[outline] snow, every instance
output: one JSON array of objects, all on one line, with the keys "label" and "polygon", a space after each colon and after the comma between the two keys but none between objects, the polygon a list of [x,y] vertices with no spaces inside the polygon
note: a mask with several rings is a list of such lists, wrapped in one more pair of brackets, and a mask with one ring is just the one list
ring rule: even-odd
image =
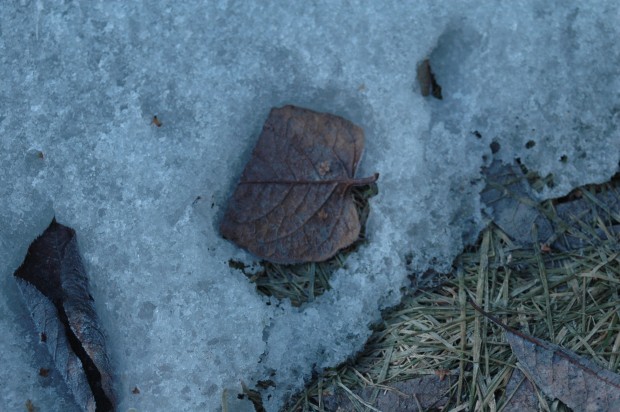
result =
[{"label": "snow", "polygon": [[[362,347],[382,309],[397,304],[409,270],[446,270],[465,243],[473,241],[484,222],[479,192],[484,185],[479,170],[494,158],[510,163],[516,158],[543,177],[553,173],[554,185],[537,194],[542,198],[564,194],[576,185],[605,181],[618,169],[620,94],[619,6],[612,1],[551,3],[544,1],[498,3],[489,1],[376,3],[372,2],[200,2],[52,2],[24,0],[5,4],[0,15],[0,262],[0,410],[19,410],[28,399],[43,410],[77,410],[59,377],[41,378],[37,372],[51,363],[36,335],[12,276],[31,242],[55,218],[76,229],[96,306],[106,332],[117,381],[120,411],[219,410],[223,391],[238,393],[243,382],[252,388],[257,380],[273,379],[277,386],[262,392],[268,411],[274,411],[318,369],[338,364]],[[293,104],[342,115],[365,129],[367,149],[358,175],[382,174],[368,225],[369,243],[347,259],[347,266],[332,278],[333,289],[302,308],[262,297],[242,273],[227,266],[230,258],[252,263],[254,258],[219,237],[217,230],[226,203],[271,107]],[[445,99],[422,98],[416,79],[416,67],[428,57]],[[500,143],[499,153],[491,154],[490,143]],[[162,128],[151,124],[154,114],[163,122]]]}]

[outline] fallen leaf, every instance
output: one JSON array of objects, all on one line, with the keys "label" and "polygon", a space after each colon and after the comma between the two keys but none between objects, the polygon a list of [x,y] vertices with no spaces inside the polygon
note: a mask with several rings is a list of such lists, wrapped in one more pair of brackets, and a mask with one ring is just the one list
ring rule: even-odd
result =
[{"label": "fallen leaf", "polygon": [[520,370],[515,368],[512,373],[511,377],[506,387],[506,397],[508,398],[502,410],[504,412],[535,412],[539,411],[539,403],[535,388],[531,381],[525,377],[525,376]]},{"label": "fallen leaf", "polygon": [[[617,235],[620,231],[620,225],[612,224],[601,227],[599,220],[601,216],[608,216],[620,207],[620,197],[616,188],[620,183],[620,173],[608,182],[601,184],[583,186],[565,196],[549,200],[549,207],[554,207],[553,219],[544,213],[547,202],[540,204],[530,183],[527,169],[518,161],[512,164],[505,164],[497,159],[481,170],[487,184],[481,193],[481,200],[486,205],[485,210],[489,213],[488,217],[517,244],[527,245],[532,243],[532,226],[536,226],[538,234],[536,241],[542,253],[553,253],[580,249],[591,243],[597,238],[604,240]],[[584,233],[584,224],[594,227],[592,233]],[[556,233],[559,226],[563,227],[561,237]]]},{"label": "fallen leaf", "polygon": [[418,67],[417,72],[418,83],[419,83],[422,95],[426,97],[430,95],[438,99],[442,100],[442,90],[441,86],[437,82],[435,76],[431,68],[429,59],[425,59]]},{"label": "fallen leaf", "polygon": [[[438,376],[428,375],[421,377],[393,383],[388,386],[382,385],[373,403],[373,393],[377,387],[371,386],[352,392],[348,392],[339,388],[332,395],[323,395],[322,400],[325,410],[355,411],[359,410],[374,410],[396,412],[413,412],[440,409],[446,405],[450,399],[450,388],[454,383],[450,378],[441,380]],[[364,408],[359,408],[362,400]]]},{"label": "fallen leaf", "polygon": [[615,411],[620,410],[620,375],[603,368],[590,360],[560,346],[522,333],[507,326],[483,310],[472,301],[470,301],[473,307],[493,322],[505,330],[507,340],[510,345],[522,368],[532,379],[544,394],[552,399],[558,399],[572,409],[578,411],[594,412]]},{"label": "fallen leaf", "polygon": [[558,399],[574,410],[583,411],[620,411],[620,376],[599,366],[590,360],[551,343],[524,335],[507,331],[507,339],[522,368],[528,372],[536,384],[549,398]]},{"label": "fallen leaf", "polygon": [[360,232],[360,221],[350,189],[354,186],[366,185],[376,181],[379,174],[358,180],[354,177],[362,156],[364,141],[364,135],[362,129],[342,117],[291,106],[272,109],[238,185],[228,204],[220,229],[222,236],[262,258],[277,263],[287,264],[324,261],[357,240]]},{"label": "fallen leaf", "polygon": [[93,300],[88,291],[88,280],[80,257],[74,230],[58,223],[54,219],[46,230],[30,246],[24,261],[14,274],[20,290],[28,307],[42,343],[46,344],[57,369],[65,381],[78,405],[85,411],[113,411],[115,402],[112,390],[112,381],[108,359],[105,350],[104,337],[99,327],[93,304]]},{"label": "fallen leaf", "polygon": [[481,198],[490,211],[490,218],[509,236],[518,243],[527,244],[532,240],[531,226],[536,224],[541,239],[547,239],[553,231],[553,226],[547,217],[543,215],[536,206],[536,202],[527,184],[525,176],[516,164],[505,164],[498,160],[494,160],[489,167],[482,169],[486,182],[486,186],[481,193]]},{"label": "fallen leaf", "polygon": [[152,124],[158,127],[160,127],[164,124],[158,119],[159,118],[155,115],[152,120],[151,124]]}]

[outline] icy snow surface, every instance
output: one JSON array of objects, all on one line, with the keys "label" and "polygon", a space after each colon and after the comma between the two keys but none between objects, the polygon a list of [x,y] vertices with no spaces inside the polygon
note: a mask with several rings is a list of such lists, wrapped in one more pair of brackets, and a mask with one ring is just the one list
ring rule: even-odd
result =
[{"label": "icy snow surface", "polygon": [[[540,196],[560,195],[579,184],[604,181],[616,171],[619,159],[620,17],[617,2],[480,1],[464,2],[242,2],[229,1],[137,2],[105,1],[5,1],[0,12],[0,379],[0,410],[22,410],[28,398],[43,411],[77,410],[58,374],[42,379],[37,372],[52,363],[38,339],[12,277],[32,240],[45,229],[54,214],[60,222],[75,228],[91,282],[92,293],[105,330],[117,379],[119,410],[158,411],[219,410],[223,390],[239,391],[241,381],[252,387],[257,380],[272,379],[277,387],[262,393],[269,411],[276,411],[313,371],[342,361],[361,348],[380,309],[398,303],[407,272],[405,255],[412,255],[411,270],[446,269],[465,243],[473,240],[482,225],[480,168],[494,157],[510,163],[516,157],[543,176],[553,172],[555,185]],[[368,228],[369,243],[348,259],[346,268],[333,277],[333,290],[300,309],[261,297],[244,275],[226,264],[231,258],[253,263],[254,259],[217,235],[222,211],[271,107],[294,104],[345,116],[365,129],[367,145],[359,176],[382,173]],[[445,99],[422,98],[416,79],[416,66],[429,56]],[[150,123],[154,114],[164,123],[159,129]],[[489,146],[494,140],[502,148],[493,156]]]}]

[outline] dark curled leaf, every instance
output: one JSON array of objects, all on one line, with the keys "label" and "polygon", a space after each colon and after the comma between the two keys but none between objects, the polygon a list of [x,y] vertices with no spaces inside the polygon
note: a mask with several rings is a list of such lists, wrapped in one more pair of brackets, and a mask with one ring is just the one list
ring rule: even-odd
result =
[{"label": "dark curled leaf", "polygon": [[356,179],[355,174],[361,159],[364,145],[364,135],[362,129],[347,120],[337,116],[292,106],[287,106],[277,109],[272,109],[250,159],[244,170],[239,183],[229,202],[220,229],[223,236],[256,255],[272,262],[287,264],[326,260],[355,241],[360,234],[360,223],[350,188],[376,182],[378,174],[368,178]]},{"label": "dark curled leaf", "polygon": [[73,395],[78,405],[85,411],[113,411],[115,406],[109,362],[105,350],[104,336],[99,327],[97,317],[88,288],[88,280],[79,253],[74,229],[58,224],[54,218],[48,229],[30,245],[25,260],[14,274],[21,292],[30,311],[38,334],[45,337],[41,342],[46,344],[57,368]]}]

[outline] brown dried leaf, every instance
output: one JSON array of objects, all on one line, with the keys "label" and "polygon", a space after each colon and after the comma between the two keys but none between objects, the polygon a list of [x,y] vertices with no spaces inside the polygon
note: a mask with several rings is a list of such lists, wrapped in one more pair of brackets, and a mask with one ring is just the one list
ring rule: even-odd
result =
[{"label": "brown dried leaf", "polygon": [[418,67],[417,72],[417,76],[421,91],[422,96],[426,97],[430,95],[438,99],[442,100],[442,90],[441,86],[437,82],[435,76],[431,68],[430,61],[429,59],[425,59]]},{"label": "brown dried leaf", "polygon": [[493,322],[505,330],[507,339],[522,368],[532,379],[541,390],[551,399],[558,399],[575,411],[615,411],[620,410],[620,375],[603,368],[585,357],[580,356],[555,344],[535,338],[515,330],[505,325],[470,301],[473,307]]},{"label": "brown dried leaf", "polygon": [[360,228],[360,222],[350,190],[352,186],[366,185],[377,180],[379,174],[363,179],[354,179],[363,151],[364,137],[362,129],[347,120],[337,116],[292,106],[286,106],[272,110],[235,191],[229,202],[220,230],[223,236],[261,258],[277,263],[288,264],[326,260],[358,239]]}]

